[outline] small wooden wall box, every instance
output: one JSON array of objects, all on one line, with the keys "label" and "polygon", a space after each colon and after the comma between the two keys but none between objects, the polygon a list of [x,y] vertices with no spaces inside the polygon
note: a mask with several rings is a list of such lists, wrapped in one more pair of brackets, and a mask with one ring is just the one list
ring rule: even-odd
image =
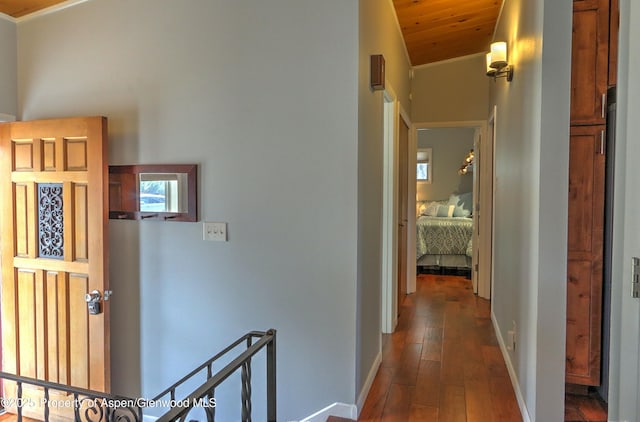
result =
[{"label": "small wooden wall box", "polygon": [[371,63],[371,88],[374,90],[385,90],[385,60],[382,54],[377,55],[370,55]]}]

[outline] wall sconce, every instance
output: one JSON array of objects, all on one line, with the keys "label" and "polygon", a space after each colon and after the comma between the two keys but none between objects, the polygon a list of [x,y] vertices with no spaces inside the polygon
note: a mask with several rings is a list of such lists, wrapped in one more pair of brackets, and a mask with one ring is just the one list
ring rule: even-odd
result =
[{"label": "wall sconce", "polygon": [[472,149],[467,155],[464,160],[462,165],[458,171],[458,174],[463,175],[467,174],[473,171],[474,161],[475,161],[474,150]]},{"label": "wall sconce", "polygon": [[385,60],[383,54],[377,55],[370,55],[370,85],[372,90],[385,90]]},{"label": "wall sconce", "polygon": [[491,51],[486,54],[486,75],[495,79],[503,77],[509,82],[513,80],[514,67],[513,65],[509,65],[507,59],[507,42],[495,42],[491,44]]}]

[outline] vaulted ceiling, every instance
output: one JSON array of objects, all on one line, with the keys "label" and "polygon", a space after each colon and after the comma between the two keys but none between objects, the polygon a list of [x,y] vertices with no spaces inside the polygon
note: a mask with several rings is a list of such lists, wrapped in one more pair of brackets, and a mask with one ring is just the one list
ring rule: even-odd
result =
[{"label": "vaulted ceiling", "polygon": [[[395,8],[412,65],[416,66],[461,56],[487,51],[489,46],[501,5],[503,0],[392,0]],[[18,18],[62,2],[66,0],[0,0],[0,12]]]},{"label": "vaulted ceiling", "polygon": [[415,66],[467,55],[488,51],[503,0],[393,0],[393,2],[412,65]]},{"label": "vaulted ceiling", "polygon": [[66,0],[0,0],[0,12],[6,14],[15,18],[24,16],[29,14],[63,2]]}]

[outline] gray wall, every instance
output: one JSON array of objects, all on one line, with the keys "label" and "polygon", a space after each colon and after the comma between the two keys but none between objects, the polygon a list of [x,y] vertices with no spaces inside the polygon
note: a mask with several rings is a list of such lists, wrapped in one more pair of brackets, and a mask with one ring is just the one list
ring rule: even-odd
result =
[{"label": "gray wall", "polygon": [[0,54],[2,58],[0,61],[0,113],[13,115],[17,115],[17,67],[16,63],[17,59],[16,26],[14,22],[4,15],[0,14]]},{"label": "gray wall", "polygon": [[412,109],[412,119],[414,123],[486,120],[488,116],[489,88],[494,82],[485,76],[485,55],[473,55],[426,65],[415,68],[412,89],[413,94]]},{"label": "gray wall", "polygon": [[491,104],[497,104],[496,126],[495,209],[494,292],[492,306],[501,334],[504,339],[514,320],[517,325],[517,349],[509,352],[509,359],[515,371],[531,420],[536,421],[554,421],[563,419],[566,303],[566,253],[571,35],[572,3],[553,0],[505,0],[494,39],[508,41],[510,62],[515,63],[515,76],[511,83],[501,80],[491,84]]},{"label": "gray wall", "polygon": [[435,200],[448,199],[452,193],[464,193],[473,191],[473,174],[458,175],[458,171],[468,153],[474,146],[474,128],[434,128],[418,130],[418,148],[432,148],[432,183],[417,182],[417,200]]},{"label": "gray wall", "polygon": [[357,309],[358,367],[356,377],[357,394],[355,400],[362,399],[362,388],[368,376],[372,375],[373,366],[381,351],[381,260],[383,153],[383,91],[372,91],[369,85],[370,79],[370,54],[383,54],[386,62],[386,78],[389,88],[393,89],[406,112],[410,113],[409,90],[409,63],[391,4],[388,0],[359,0],[360,17],[359,28],[359,72],[358,163],[358,290]]},{"label": "gray wall", "polygon": [[[107,115],[110,126],[110,163],[199,163],[201,220],[228,222],[229,243],[203,242],[201,224],[110,221],[111,246],[113,390],[119,393],[152,396],[248,330],[278,328],[278,420],[298,419],[335,402],[355,402],[356,334],[358,105],[358,9],[357,2],[280,0],[192,0],[189,7],[173,0],[93,0],[55,13],[18,23],[19,113],[22,119],[80,115]],[[220,420],[239,420],[237,393],[221,390],[218,399]],[[265,420],[259,385],[262,370],[255,364],[255,420]]]}]

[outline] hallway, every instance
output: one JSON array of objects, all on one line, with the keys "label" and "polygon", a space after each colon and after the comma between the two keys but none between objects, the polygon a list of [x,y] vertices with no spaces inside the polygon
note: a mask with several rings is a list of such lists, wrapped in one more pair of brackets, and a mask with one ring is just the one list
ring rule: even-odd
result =
[{"label": "hallway", "polygon": [[470,280],[458,276],[418,275],[416,293],[406,297],[396,331],[390,335],[383,335],[383,352],[382,363],[363,408],[359,421],[404,422],[433,421],[444,422],[455,421],[480,422],[497,421],[516,422],[522,420],[508,373],[491,324],[489,301],[477,297],[473,294]]}]

